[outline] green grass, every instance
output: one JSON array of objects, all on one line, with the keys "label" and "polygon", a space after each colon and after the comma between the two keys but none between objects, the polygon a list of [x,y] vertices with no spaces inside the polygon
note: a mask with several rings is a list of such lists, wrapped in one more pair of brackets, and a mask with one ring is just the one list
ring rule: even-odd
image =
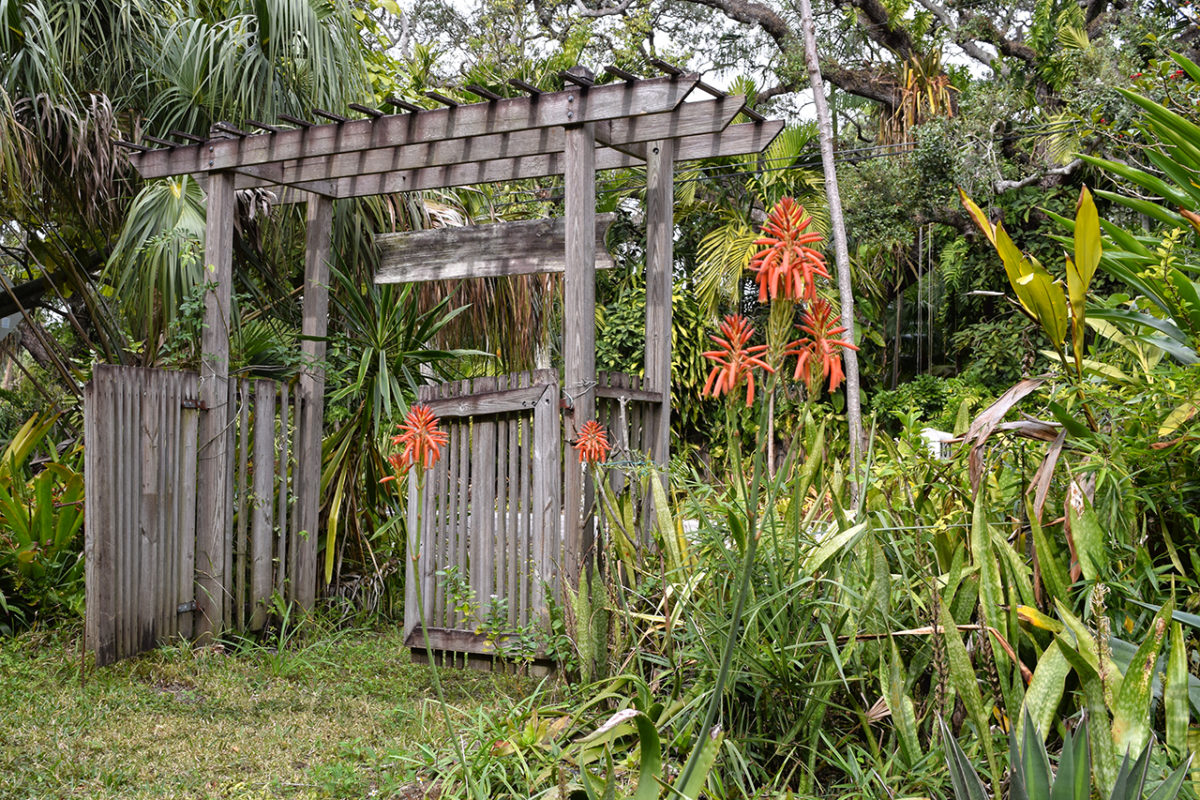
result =
[{"label": "green grass", "polygon": [[[0,798],[285,798],[420,797],[454,756],[431,687],[429,668],[413,664],[397,630],[334,632],[327,630],[288,642],[280,652],[262,644],[211,648],[177,645],[104,668],[81,668],[78,632],[37,633],[0,641]],[[442,674],[452,718],[468,723],[494,710],[499,718],[535,688],[533,680],[448,668]]]}]

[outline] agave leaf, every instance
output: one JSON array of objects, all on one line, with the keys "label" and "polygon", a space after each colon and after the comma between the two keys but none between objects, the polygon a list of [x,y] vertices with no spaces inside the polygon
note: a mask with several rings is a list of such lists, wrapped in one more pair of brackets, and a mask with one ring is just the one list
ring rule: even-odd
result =
[{"label": "agave leaf", "polygon": [[1179,795],[1191,764],[1192,759],[1189,757],[1163,781],[1146,800],[1172,800]]},{"label": "agave leaf", "polygon": [[944,721],[939,717],[939,725],[947,762],[956,800],[990,800],[988,793],[978,774]]}]

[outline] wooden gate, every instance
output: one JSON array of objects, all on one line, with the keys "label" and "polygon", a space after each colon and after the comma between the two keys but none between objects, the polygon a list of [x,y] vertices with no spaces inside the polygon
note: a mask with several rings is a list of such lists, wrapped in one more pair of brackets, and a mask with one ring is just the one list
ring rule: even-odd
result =
[{"label": "wooden gate", "polygon": [[[548,625],[548,600],[561,600],[563,583],[570,578],[570,563],[580,560],[580,542],[570,541],[563,522],[563,470],[579,468],[573,453],[561,453],[560,387],[556,370],[540,370],[493,378],[481,378],[421,388],[417,398],[436,412],[449,439],[438,462],[424,477],[421,491],[415,471],[409,475],[408,505],[409,556],[406,585],[405,640],[420,657],[424,642],[420,629],[423,613],[431,647],[438,651],[493,656],[496,642],[507,636],[531,633]],[[608,475],[615,488],[624,481],[624,473],[634,462],[644,462],[655,436],[659,395],[643,390],[637,377],[601,372],[595,390],[599,422],[607,428],[616,460]]]},{"label": "wooden gate", "polygon": [[[97,365],[85,390],[85,498],[86,640],[99,666],[128,657],[177,636],[192,637],[198,598],[196,538],[198,485],[199,420],[202,413],[196,373]],[[236,630],[258,630],[266,621],[272,595],[293,600],[302,581],[315,582],[315,570],[298,566],[298,555],[306,536],[298,533],[292,485],[297,469],[297,435],[300,401],[290,386],[267,380],[230,381],[227,477],[229,522],[220,555],[219,602],[225,620]]]},{"label": "wooden gate", "polygon": [[[547,593],[558,596],[563,552],[560,523],[561,464],[558,378],[554,370],[539,370],[495,378],[483,378],[420,388],[418,399],[438,414],[450,438],[437,465],[425,475],[419,502],[417,475],[410,474],[408,508],[410,533],[404,634],[410,647],[423,647],[420,627],[422,613],[431,644],[436,650],[478,654],[490,654],[495,636],[545,624]],[[506,631],[478,632],[485,618],[505,621]],[[468,617],[460,611],[468,605]]]}]

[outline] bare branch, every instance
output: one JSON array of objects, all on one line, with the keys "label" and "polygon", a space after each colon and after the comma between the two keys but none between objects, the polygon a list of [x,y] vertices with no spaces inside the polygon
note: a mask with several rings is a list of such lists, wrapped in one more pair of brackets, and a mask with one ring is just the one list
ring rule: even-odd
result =
[{"label": "bare branch", "polygon": [[1068,176],[1084,164],[1083,160],[1078,158],[1065,165],[1031,175],[1016,181],[998,180],[993,184],[994,191],[998,194],[1008,191],[1023,188],[1050,179],[1052,183],[1060,183]]},{"label": "bare branch", "polygon": [[918,0],[921,6],[930,11],[941,24],[950,32],[952,41],[970,57],[991,68],[995,58],[976,44],[969,36],[965,35],[945,8],[932,0]]},{"label": "bare branch", "polygon": [[623,0],[615,6],[601,7],[592,10],[583,4],[582,0],[574,0],[574,11],[576,15],[586,18],[598,18],[623,14],[632,4],[633,0]]}]

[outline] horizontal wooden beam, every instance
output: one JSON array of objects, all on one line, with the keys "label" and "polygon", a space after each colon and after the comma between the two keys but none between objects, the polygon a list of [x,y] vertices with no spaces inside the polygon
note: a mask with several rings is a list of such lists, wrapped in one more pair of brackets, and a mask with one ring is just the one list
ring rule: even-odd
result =
[{"label": "horizontal wooden beam", "polygon": [[532,410],[547,391],[557,392],[557,386],[553,384],[537,384],[533,386],[489,392],[454,398],[442,398],[422,401],[424,405],[428,405],[439,418],[458,418],[471,416],[528,411]]},{"label": "horizontal wooden beam", "polygon": [[595,395],[600,398],[635,401],[635,402],[658,403],[662,402],[663,396],[661,392],[647,390],[609,386],[597,386],[594,390]]},{"label": "horizontal wooden beam", "polygon": [[[257,185],[296,185],[313,181],[561,152],[566,145],[563,127],[550,127],[396,146],[237,168],[237,172],[246,177],[236,184],[239,189]],[[743,98],[735,96],[716,100],[684,103],[673,110],[597,123],[597,140],[608,146],[637,155],[636,145],[654,140],[717,133],[727,127],[742,107]]]},{"label": "horizontal wooden beam", "polygon": [[[566,160],[561,153],[547,154],[401,171],[296,184],[296,188],[336,197],[356,197],[554,176],[563,174]],[[684,137],[678,140],[676,162],[741,155],[762,152],[784,127],[780,120],[731,125],[719,133]],[[634,156],[607,148],[599,148],[596,154],[596,170],[638,167],[642,162]]]},{"label": "horizontal wooden beam", "polygon": [[225,140],[210,140],[197,145],[149,151],[130,158],[143,178],[243,168],[275,162],[363,151],[394,146],[617,119],[668,111],[678,106],[697,83],[699,75],[690,75],[608,84],[589,88],[571,87],[558,92],[411,113],[327,124]]},{"label": "horizontal wooden beam", "polygon": [[[565,265],[565,222],[561,219],[538,219],[376,235],[380,264],[374,283],[398,283],[447,280],[539,273],[563,272]],[[604,247],[605,234],[615,219],[615,214],[597,215],[595,228],[596,268],[610,268],[613,262]]]}]

